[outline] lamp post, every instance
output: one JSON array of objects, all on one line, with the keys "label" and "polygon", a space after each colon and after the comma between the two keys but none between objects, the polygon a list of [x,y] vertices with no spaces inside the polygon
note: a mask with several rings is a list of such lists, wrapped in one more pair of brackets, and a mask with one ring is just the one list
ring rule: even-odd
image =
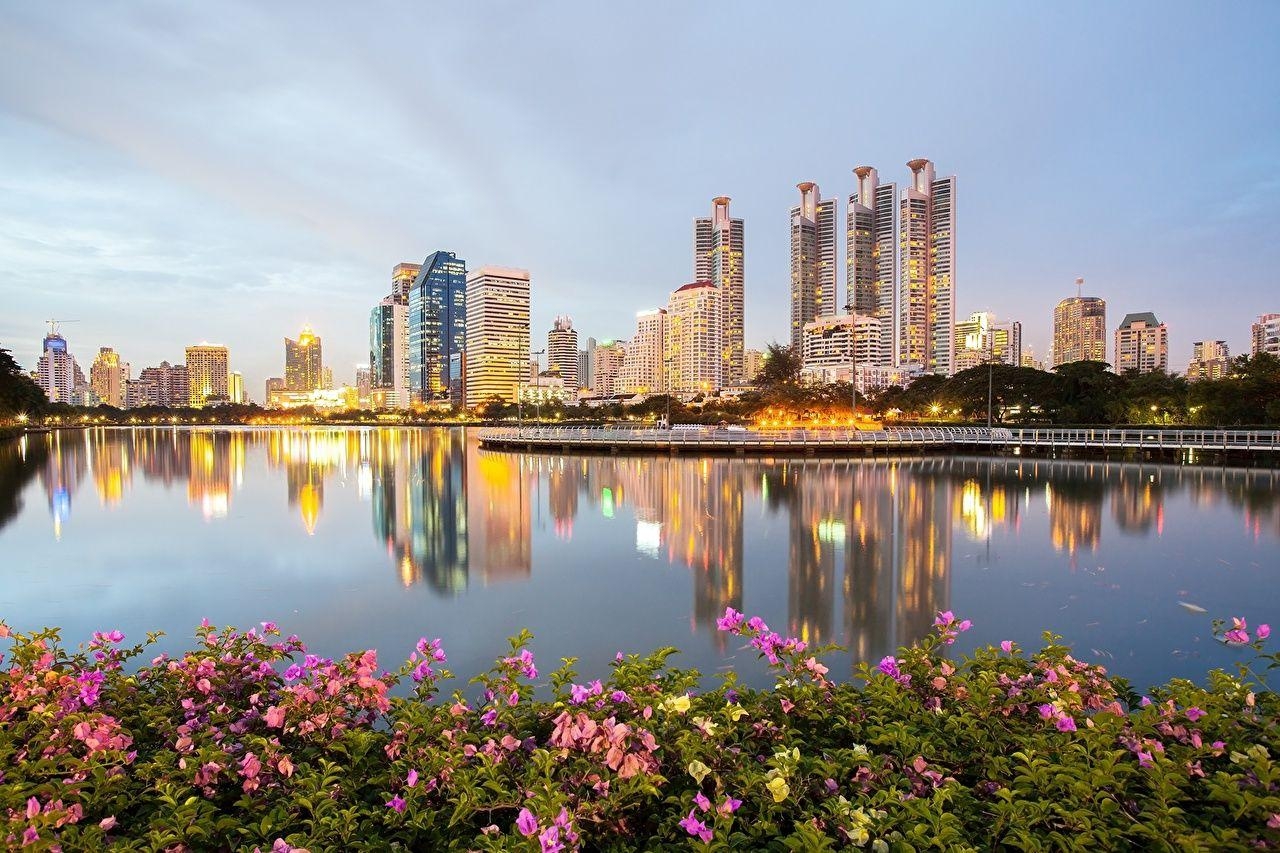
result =
[{"label": "lamp post", "polygon": [[989,371],[987,421],[987,427],[989,431],[992,426],[993,381],[993,371],[994,359],[989,357],[988,362]]},{"label": "lamp post", "polygon": [[[546,352],[546,348],[530,353],[534,356],[535,365],[534,369],[535,377],[535,388],[539,389],[542,387],[539,381],[540,377],[540,356]],[[541,392],[535,393],[535,417],[538,422],[541,417],[540,412]]]}]

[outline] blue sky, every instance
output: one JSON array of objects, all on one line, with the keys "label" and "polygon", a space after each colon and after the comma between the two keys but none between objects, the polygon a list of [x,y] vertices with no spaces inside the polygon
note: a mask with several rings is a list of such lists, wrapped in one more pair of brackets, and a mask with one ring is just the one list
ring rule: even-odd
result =
[{"label": "blue sky", "polygon": [[788,213],[800,180],[817,180],[825,197],[847,197],[856,164],[875,165],[885,180],[905,180],[907,159],[924,155],[958,179],[958,308],[1022,320],[1026,343],[1046,354],[1053,305],[1084,275],[1088,292],[1107,298],[1112,328],[1126,312],[1151,310],[1170,325],[1171,367],[1184,371],[1193,340],[1224,338],[1242,352],[1253,315],[1280,307],[1280,3],[1008,3],[950,4],[580,3],[352,4],[299,2],[190,4],[147,2],[9,3],[0,22],[0,344],[33,366],[48,317],[79,319],[63,330],[84,365],[100,345],[114,346],[139,370],[203,340],[226,343],[257,400],[265,377],[279,374],[285,337],[312,323],[340,382],[365,358],[367,310],[387,290],[392,266],[444,248],[469,263],[521,266],[533,272],[535,341],[558,313],[571,313],[582,337],[627,337],[636,311],[656,306],[691,277],[691,221],[723,193],[746,223],[747,341],[752,346],[787,337]]}]

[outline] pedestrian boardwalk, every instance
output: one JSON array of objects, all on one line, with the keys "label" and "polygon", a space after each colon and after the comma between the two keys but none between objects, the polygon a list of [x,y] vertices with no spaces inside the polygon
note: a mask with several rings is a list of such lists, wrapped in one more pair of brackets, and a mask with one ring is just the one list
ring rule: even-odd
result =
[{"label": "pedestrian boardwalk", "polygon": [[1053,450],[1249,452],[1280,461],[1280,430],[1141,429],[1133,428],[1030,429],[962,427],[925,427],[870,430],[840,429],[804,429],[762,430],[722,427],[661,429],[647,428],[526,426],[482,429],[479,434],[480,445],[490,448],[622,451],[657,450],[680,452],[766,452],[897,451],[934,448],[1014,450],[1020,448]]}]

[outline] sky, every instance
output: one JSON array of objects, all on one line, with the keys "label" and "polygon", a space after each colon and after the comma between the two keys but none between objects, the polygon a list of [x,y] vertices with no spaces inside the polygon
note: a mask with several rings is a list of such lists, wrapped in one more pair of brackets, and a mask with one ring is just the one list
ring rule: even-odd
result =
[{"label": "sky", "polygon": [[1112,330],[1127,312],[1152,311],[1170,327],[1170,369],[1185,371],[1193,340],[1226,339],[1235,353],[1246,351],[1252,318],[1280,309],[1280,3],[678,3],[266,3],[76,2],[7,4],[0,19],[0,345],[34,368],[48,317],[74,321],[61,328],[85,370],[99,346],[112,346],[138,369],[181,359],[187,344],[225,343],[251,397],[262,400],[264,379],[282,373],[283,339],[310,323],[339,382],[353,382],[355,364],[367,361],[368,310],[388,291],[393,265],[449,249],[469,264],[521,267],[532,271],[533,341],[542,342],[556,314],[571,314],[581,338],[629,338],[637,311],[664,305],[670,291],[692,279],[692,224],[722,194],[745,223],[746,345],[788,339],[789,213],[804,179],[842,201],[854,188],[853,167],[873,164],[884,180],[905,183],[911,158],[926,157],[957,180],[957,307],[960,316],[983,309],[1023,323],[1024,345],[1047,356],[1053,307],[1084,276],[1086,294],[1106,297]]}]

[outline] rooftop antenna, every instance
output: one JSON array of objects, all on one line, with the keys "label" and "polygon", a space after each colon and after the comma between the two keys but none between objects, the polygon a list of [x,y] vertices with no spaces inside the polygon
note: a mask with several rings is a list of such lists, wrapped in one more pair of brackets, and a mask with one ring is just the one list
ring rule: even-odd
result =
[{"label": "rooftop antenna", "polygon": [[1077,297],[1081,299],[1082,293],[1082,288],[1084,281],[1084,277],[1077,277],[1075,281],[1077,288]]}]

